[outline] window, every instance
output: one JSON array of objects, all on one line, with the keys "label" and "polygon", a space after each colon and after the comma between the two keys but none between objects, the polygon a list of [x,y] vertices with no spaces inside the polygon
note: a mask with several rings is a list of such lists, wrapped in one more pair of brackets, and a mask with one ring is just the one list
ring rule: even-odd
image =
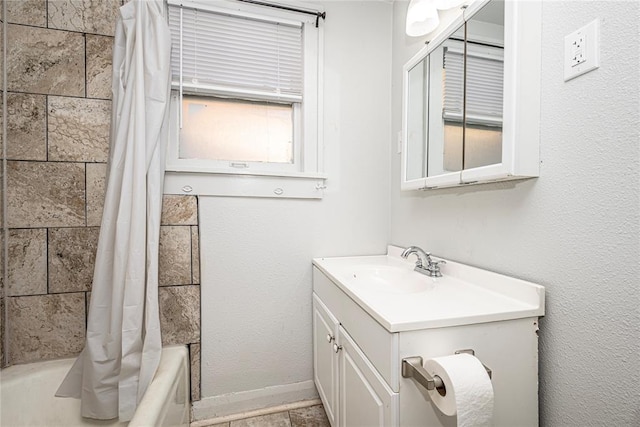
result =
[{"label": "window", "polygon": [[172,33],[172,74],[171,133],[166,171],[197,172],[220,174],[314,178],[314,184],[323,177],[321,138],[319,134],[320,111],[319,99],[321,26],[316,28],[316,16],[250,4],[223,0],[215,2],[169,0],[169,23]]},{"label": "window", "polygon": [[220,168],[227,162],[236,168],[247,168],[251,162],[268,163],[280,166],[293,165],[295,161],[293,141],[294,137],[294,121],[292,105],[197,96],[183,96],[183,121],[178,155],[180,159],[206,159],[212,162],[217,162]]}]

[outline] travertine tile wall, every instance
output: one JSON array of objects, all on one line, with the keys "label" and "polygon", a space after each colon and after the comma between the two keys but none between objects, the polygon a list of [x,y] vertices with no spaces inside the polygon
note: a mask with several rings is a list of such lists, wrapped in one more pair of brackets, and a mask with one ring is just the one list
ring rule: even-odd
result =
[{"label": "travertine tile wall", "polygon": [[[84,345],[87,311],[103,205],[111,109],[111,68],[114,27],[121,0],[24,0],[7,2],[7,15],[3,22],[7,29],[7,108],[7,135],[6,142],[7,164],[6,176],[7,190],[1,200],[7,204],[7,234],[8,260],[7,283],[2,282],[0,308],[8,309],[8,322],[1,322],[8,335],[8,348],[3,349],[8,363],[15,364],[77,355]],[[198,213],[196,196],[168,196],[164,197],[160,247],[159,295],[163,344],[189,344],[192,357],[192,392],[194,400],[200,399],[200,294]]]},{"label": "travertine tile wall", "polygon": [[[5,334],[5,295],[4,260],[5,254],[4,217],[3,213],[4,205],[4,166],[5,156],[3,147],[0,145],[0,238],[0,369],[6,365],[4,348]],[[0,11],[0,65],[0,71],[4,71],[3,58],[2,60],[4,49],[4,14]],[[0,77],[0,89],[2,89],[0,93],[0,123],[2,123],[0,130],[1,135],[4,131],[3,112],[5,95],[4,86],[4,79]],[[0,8],[2,8],[2,4],[0,1]]]},{"label": "travertine tile wall", "polygon": [[163,199],[163,207],[160,234],[159,279],[159,295],[160,315],[163,345],[182,344],[189,344],[191,359],[191,376],[192,400],[200,400],[200,318],[201,312],[200,293],[199,238],[197,198],[195,196],[165,195]]}]

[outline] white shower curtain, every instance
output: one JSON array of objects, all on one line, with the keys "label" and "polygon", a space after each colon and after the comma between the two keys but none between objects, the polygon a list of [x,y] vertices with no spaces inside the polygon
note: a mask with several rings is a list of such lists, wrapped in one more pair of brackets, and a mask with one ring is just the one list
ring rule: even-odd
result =
[{"label": "white shower curtain", "polygon": [[129,421],[154,375],[161,356],[161,341],[158,306],[158,246],[163,185],[170,89],[170,33],[163,14],[162,0],[133,0],[120,8],[113,52],[113,98],[111,138],[105,201],[93,280],[85,347],[57,392],[57,396],[82,398],[81,416],[98,419],[108,419],[119,417],[121,421]]}]

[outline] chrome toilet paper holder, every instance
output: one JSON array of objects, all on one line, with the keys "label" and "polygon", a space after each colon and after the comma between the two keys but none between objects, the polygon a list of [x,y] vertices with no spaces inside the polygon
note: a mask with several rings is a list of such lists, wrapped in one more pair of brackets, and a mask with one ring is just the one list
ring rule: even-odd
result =
[{"label": "chrome toilet paper holder", "polygon": [[[446,396],[446,388],[441,378],[437,375],[431,376],[423,366],[423,358],[420,356],[415,356],[402,359],[402,378],[412,378],[425,388],[430,391],[435,389],[441,396]],[[463,349],[455,352],[454,354],[468,354],[475,355],[475,351],[472,349]],[[492,370],[482,363],[490,379],[492,378]]]}]

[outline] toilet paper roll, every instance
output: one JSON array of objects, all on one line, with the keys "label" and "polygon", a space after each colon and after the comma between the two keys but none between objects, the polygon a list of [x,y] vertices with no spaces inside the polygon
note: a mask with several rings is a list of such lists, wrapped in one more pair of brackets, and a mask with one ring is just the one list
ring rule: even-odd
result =
[{"label": "toilet paper roll", "polygon": [[494,394],[491,381],[483,365],[476,357],[469,354],[460,354],[430,359],[425,362],[424,367],[430,374],[439,376],[443,381],[446,388],[446,396],[441,396],[437,390],[429,391],[432,401],[439,410],[446,415],[451,416],[457,415],[457,425],[468,427],[492,426]]}]

